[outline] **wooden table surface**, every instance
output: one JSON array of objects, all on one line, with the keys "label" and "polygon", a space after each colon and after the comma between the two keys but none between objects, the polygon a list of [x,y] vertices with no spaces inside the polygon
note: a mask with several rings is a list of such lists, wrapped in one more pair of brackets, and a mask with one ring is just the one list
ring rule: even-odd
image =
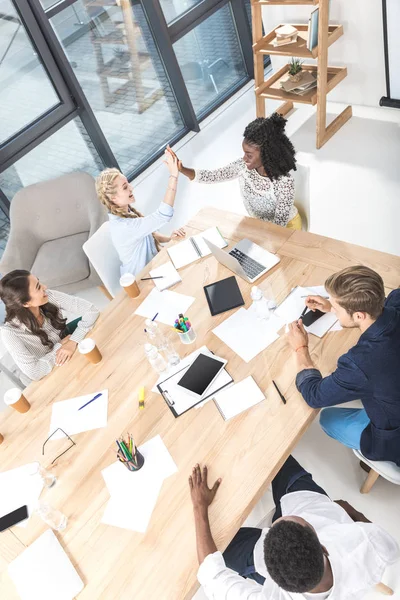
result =
[{"label": "wooden table surface", "polygon": [[[6,438],[0,449],[2,471],[36,460],[49,467],[56,449],[49,445],[49,453],[42,457],[42,444],[48,435],[53,402],[109,388],[108,427],[72,436],[77,445],[59,459],[53,469],[58,478],[56,486],[43,492],[41,498],[66,514],[69,520],[66,530],[57,536],[86,585],[78,600],[189,600],[197,589],[195,533],[187,477],[196,461],[208,465],[211,483],[221,475],[222,483],[210,512],[211,526],[218,548],[223,550],[262,495],[276,473],[316,415],[303,401],[295,386],[295,359],[283,336],[247,365],[211,331],[233,312],[211,317],[202,289],[203,285],[230,276],[230,272],[211,256],[179,270],[183,280],[174,290],[197,298],[188,313],[197,333],[197,341],[189,346],[177,345],[182,357],[205,344],[218,355],[228,359],[227,369],[237,382],[251,374],[266,396],[266,400],[232,420],[225,423],[212,401],[175,419],[161,396],[149,392],[156,379],[144,355],[143,319],[133,313],[153,287],[152,281],[141,282],[141,296],[134,301],[121,292],[103,311],[91,335],[103,353],[103,361],[96,367],[76,352],[69,364],[28,387],[25,393],[33,408],[27,413],[19,414],[9,408],[0,415],[0,430]],[[238,240],[247,237],[280,256],[281,262],[259,281],[268,280],[278,301],[282,301],[294,285],[321,285],[328,275],[346,265],[362,263],[376,268],[384,278],[387,291],[397,286],[400,279],[400,258],[308,233],[289,230],[251,218],[207,208],[191,220],[187,228],[190,235],[216,224],[231,246]],[[109,495],[100,472],[115,460],[115,439],[127,430],[132,432],[138,444],[160,434],[178,467],[178,472],[165,480],[146,534],[140,534],[100,523]],[[18,597],[5,569],[6,565],[45,530],[46,526],[35,514],[25,529],[16,527],[0,536],[0,597],[13,600]],[[328,333],[322,340],[310,335],[310,352],[324,375],[335,369],[337,358],[358,340],[357,330]],[[251,284],[236,278],[248,308]],[[146,385],[146,405],[143,411],[138,410],[138,387]],[[168,257],[164,249],[143,272],[165,262]],[[275,380],[288,401],[284,406],[270,382]]]}]

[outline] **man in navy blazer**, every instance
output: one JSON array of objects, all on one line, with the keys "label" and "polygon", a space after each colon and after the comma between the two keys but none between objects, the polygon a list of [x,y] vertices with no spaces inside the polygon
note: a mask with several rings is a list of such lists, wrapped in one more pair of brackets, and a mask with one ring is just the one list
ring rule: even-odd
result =
[{"label": "man in navy blazer", "polygon": [[[334,311],[343,328],[358,328],[361,334],[358,343],[339,359],[336,370],[324,379],[313,363],[308,350],[308,336],[300,319],[289,326],[288,339],[291,346],[296,353],[298,370],[296,385],[309,407],[326,409],[321,412],[320,423],[326,433],[346,446],[359,450],[367,459],[393,461],[400,467],[400,289],[393,290],[385,300],[384,284],[379,274],[367,267],[359,265],[347,268],[329,277],[325,283],[325,288],[330,296],[329,300],[320,296],[307,296],[306,305],[312,310],[318,309],[324,312]],[[362,401],[364,409],[338,408],[327,408],[357,399]]]}]

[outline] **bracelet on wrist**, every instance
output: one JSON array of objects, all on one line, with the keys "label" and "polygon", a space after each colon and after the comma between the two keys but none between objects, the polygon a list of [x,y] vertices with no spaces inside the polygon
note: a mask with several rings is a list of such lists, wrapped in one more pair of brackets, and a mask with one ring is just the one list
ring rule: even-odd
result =
[{"label": "bracelet on wrist", "polygon": [[301,349],[304,348],[308,348],[308,345],[302,345],[295,349],[296,352]]}]

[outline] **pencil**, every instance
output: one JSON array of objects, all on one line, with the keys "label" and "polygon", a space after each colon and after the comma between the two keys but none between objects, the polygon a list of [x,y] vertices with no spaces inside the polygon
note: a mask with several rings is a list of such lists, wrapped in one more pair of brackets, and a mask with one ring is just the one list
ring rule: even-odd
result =
[{"label": "pencil", "polygon": [[283,403],[286,404],[286,400],[282,393],[280,391],[276,383],[274,382],[276,381],[272,381],[272,382],[274,385]]},{"label": "pencil", "polygon": [[141,278],[142,281],[151,280],[157,279],[164,278],[164,276],[157,276],[153,277]]}]

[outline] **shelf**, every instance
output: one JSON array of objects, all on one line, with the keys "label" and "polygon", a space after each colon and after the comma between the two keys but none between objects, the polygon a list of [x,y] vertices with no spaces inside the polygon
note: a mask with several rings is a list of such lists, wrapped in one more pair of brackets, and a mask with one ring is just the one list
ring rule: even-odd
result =
[{"label": "shelf", "polygon": [[[306,24],[297,24],[293,25],[298,31],[298,37],[296,42],[285,46],[277,47],[273,46],[272,41],[276,37],[275,30],[282,25],[276,27],[263,37],[260,41],[253,45],[253,51],[257,54],[292,56],[303,58],[317,58],[318,52],[318,46],[311,51],[307,49],[308,25]],[[327,43],[328,47],[343,35],[343,25],[330,25]]]},{"label": "shelf", "polygon": [[[317,88],[312,89],[306,94],[302,96],[286,92],[280,86],[280,80],[287,80],[287,74],[289,69],[289,65],[285,65],[273,75],[256,90],[256,95],[262,98],[268,98],[284,102],[289,101],[299,103],[315,105],[317,102]],[[328,81],[327,92],[332,91],[347,75],[347,67],[328,67],[327,74]],[[317,73],[317,65],[303,65],[303,70]]]},{"label": "shelf", "polygon": [[271,6],[276,5],[317,5],[319,2],[319,0],[254,0],[253,3],[255,5],[267,5]]}]

